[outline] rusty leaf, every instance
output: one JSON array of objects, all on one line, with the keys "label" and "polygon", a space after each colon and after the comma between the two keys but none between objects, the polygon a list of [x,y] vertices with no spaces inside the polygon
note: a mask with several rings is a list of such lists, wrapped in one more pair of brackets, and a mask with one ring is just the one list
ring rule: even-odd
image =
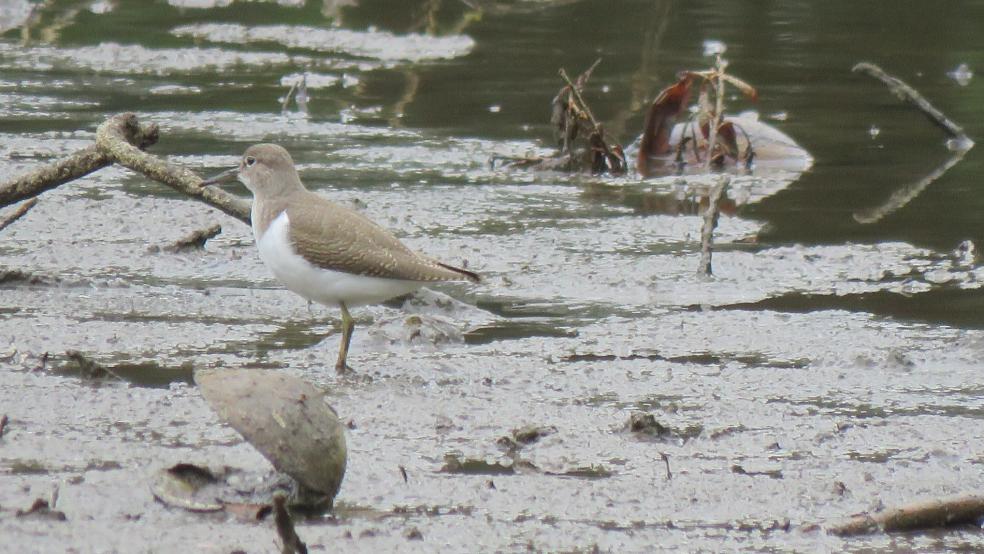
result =
[{"label": "rusty leaf", "polygon": [[671,149],[669,137],[677,116],[685,110],[689,101],[691,89],[695,75],[687,73],[678,82],[664,89],[650,107],[646,115],[643,134],[640,145],[637,162],[637,170],[645,177],[651,173],[651,158],[667,154]]},{"label": "rusty leaf", "polygon": [[739,156],[739,149],[735,127],[730,121],[725,121],[718,127],[717,136],[717,142],[723,150],[723,153],[729,157],[737,160]]}]

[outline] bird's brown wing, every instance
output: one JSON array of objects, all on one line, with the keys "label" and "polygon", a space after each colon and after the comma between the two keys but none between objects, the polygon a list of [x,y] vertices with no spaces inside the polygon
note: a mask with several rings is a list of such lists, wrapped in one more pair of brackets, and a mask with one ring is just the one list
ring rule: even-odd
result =
[{"label": "bird's brown wing", "polygon": [[290,241],[296,251],[309,262],[318,267],[365,276],[425,282],[463,280],[479,281],[478,275],[466,270],[443,264],[414,252],[401,243],[392,233],[357,212],[328,200],[314,193],[307,192],[301,202],[293,201],[287,209]]}]

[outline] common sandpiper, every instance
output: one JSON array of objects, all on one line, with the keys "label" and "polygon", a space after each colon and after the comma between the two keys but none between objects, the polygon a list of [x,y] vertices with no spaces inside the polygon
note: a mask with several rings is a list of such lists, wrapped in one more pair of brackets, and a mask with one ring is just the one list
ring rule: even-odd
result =
[{"label": "common sandpiper", "polygon": [[443,263],[410,250],[390,232],[358,212],[331,201],[305,188],[286,149],[274,144],[257,144],[247,149],[238,166],[204,181],[203,186],[237,179],[252,192],[251,223],[255,241],[261,258],[279,281],[288,289],[308,300],[340,308],[342,317],[342,337],[335,370],[341,374],[348,370],[347,356],[354,325],[348,308],[378,303],[413,291],[429,283],[445,281],[480,281],[479,276],[471,271]]}]

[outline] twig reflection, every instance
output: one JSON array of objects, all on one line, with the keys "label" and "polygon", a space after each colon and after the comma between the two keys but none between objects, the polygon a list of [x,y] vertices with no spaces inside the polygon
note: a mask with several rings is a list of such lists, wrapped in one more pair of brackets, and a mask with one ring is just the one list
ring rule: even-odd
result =
[{"label": "twig reflection", "polygon": [[878,222],[886,216],[902,208],[924,191],[929,185],[941,177],[950,169],[960,162],[966,154],[967,150],[958,150],[941,165],[928,175],[916,182],[907,184],[897,190],[881,205],[853,213],[853,217],[858,223],[867,224]]}]

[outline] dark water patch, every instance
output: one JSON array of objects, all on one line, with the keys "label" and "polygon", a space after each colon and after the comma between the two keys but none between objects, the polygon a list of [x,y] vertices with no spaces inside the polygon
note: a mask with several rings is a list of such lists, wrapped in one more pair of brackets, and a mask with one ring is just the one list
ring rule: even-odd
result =
[{"label": "dark water patch", "polygon": [[531,318],[558,318],[589,317],[596,312],[586,305],[573,305],[567,302],[548,302],[542,301],[536,302],[520,299],[510,299],[506,296],[501,296],[494,299],[484,298],[477,300],[475,304],[477,308],[484,310],[501,317],[510,318],[522,317]]},{"label": "dark water patch", "polygon": [[111,364],[101,363],[90,357],[78,351],[67,351],[64,357],[66,361],[54,371],[59,374],[77,376],[84,380],[92,382],[100,382],[110,378],[122,380],[141,387],[160,388],[167,388],[173,383],[193,384],[193,365],[190,361],[177,366],[166,366],[154,361],[134,363],[123,362]]},{"label": "dark water patch", "polygon": [[0,268],[0,287],[6,287],[31,286],[35,287],[50,286],[60,281],[59,277],[43,275],[28,271],[19,269]]},{"label": "dark water patch", "polygon": [[52,470],[47,467],[41,460],[4,460],[8,473],[16,475],[41,475],[50,473]]},{"label": "dark water patch", "polygon": [[443,473],[470,475],[514,475],[517,471],[516,464],[512,462],[507,463],[495,461],[491,462],[483,459],[466,458],[455,454],[449,454],[445,456],[445,463],[439,471]]},{"label": "dark water patch", "polygon": [[980,315],[984,310],[984,294],[978,289],[939,286],[927,291],[911,294],[883,291],[839,295],[829,294],[791,293],[754,302],[724,305],[720,309],[806,313],[830,310],[841,310],[853,312],[866,312],[903,321],[946,325],[965,328],[984,329],[984,320]]},{"label": "dark water patch", "polygon": [[613,473],[608,469],[600,465],[593,465],[589,466],[583,466],[560,472],[544,472],[545,475],[576,478],[583,479],[602,479],[612,477]]},{"label": "dark water patch", "polygon": [[109,367],[109,371],[131,384],[143,387],[166,388],[175,383],[193,384],[194,364],[189,361],[177,366],[168,366],[155,362],[127,363],[119,363]]},{"label": "dark water patch", "polygon": [[781,470],[747,470],[742,465],[736,464],[730,467],[731,473],[753,477],[762,476],[774,479],[783,479],[783,474]]},{"label": "dark water patch", "polygon": [[549,322],[528,321],[512,319],[471,329],[464,334],[466,344],[486,344],[500,341],[521,339],[535,337],[549,337],[574,338],[578,336],[578,330],[559,327]]},{"label": "dark water patch", "polygon": [[850,451],[845,454],[850,459],[864,463],[883,464],[887,463],[904,451],[900,449],[887,449],[889,450],[864,452]]},{"label": "dark water patch", "polygon": [[637,412],[630,415],[624,429],[630,432],[637,438],[659,442],[670,441],[686,441],[700,436],[704,431],[704,427],[698,424],[677,428],[659,422],[654,414]]},{"label": "dark water patch", "polygon": [[281,322],[280,326],[272,332],[260,333],[248,342],[227,345],[226,351],[235,352],[244,350],[262,353],[278,350],[293,350],[309,348],[316,345],[335,332],[319,333],[312,330],[317,324],[313,322],[292,322]]},{"label": "dark water patch", "polygon": [[809,366],[809,360],[778,360],[757,354],[739,354],[706,352],[672,356],[667,356],[657,353],[634,353],[622,355],[585,353],[573,354],[560,358],[559,361],[569,363],[582,362],[627,361],[636,360],[659,361],[681,364],[692,364],[706,366],[721,366],[736,363],[749,367],[769,367],[779,369],[799,369]]}]

